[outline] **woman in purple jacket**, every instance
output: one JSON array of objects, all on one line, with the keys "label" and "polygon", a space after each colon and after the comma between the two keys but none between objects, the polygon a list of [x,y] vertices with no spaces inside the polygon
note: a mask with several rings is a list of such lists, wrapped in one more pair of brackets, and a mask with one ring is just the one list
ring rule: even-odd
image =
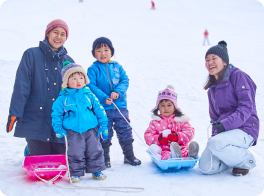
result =
[{"label": "woman in purple jacket", "polygon": [[199,164],[203,174],[214,174],[233,168],[233,176],[247,175],[248,171],[256,166],[256,161],[252,153],[247,149],[251,146],[256,144],[259,132],[259,120],[257,114],[255,102],[256,86],[252,79],[245,73],[231,64],[229,64],[229,58],[225,41],[221,41],[217,45],[210,48],[207,52],[205,58],[205,64],[209,74],[207,82],[204,88],[206,91],[208,88],[209,110],[212,126],[212,136],[209,140],[205,149],[201,156]]}]

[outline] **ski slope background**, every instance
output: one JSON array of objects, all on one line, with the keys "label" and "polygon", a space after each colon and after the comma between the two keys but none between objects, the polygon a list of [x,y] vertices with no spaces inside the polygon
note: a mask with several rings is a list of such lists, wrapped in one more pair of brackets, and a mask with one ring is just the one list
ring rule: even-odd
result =
[{"label": "ski slope background", "polygon": [[[258,0],[198,0],[155,0],[157,10],[150,10],[150,1],[144,0],[125,1],[119,0],[84,0],[83,4],[75,0],[7,0],[0,7],[0,112],[0,189],[5,195],[12,196],[23,195],[54,196],[60,195],[69,196],[76,196],[81,194],[112,195],[123,195],[124,193],[107,192],[87,190],[66,190],[48,186],[42,182],[31,182],[27,180],[25,172],[22,170],[23,152],[26,143],[24,139],[13,137],[13,131],[10,135],[5,132],[10,101],[17,67],[24,51],[30,47],[36,47],[43,38],[46,26],[50,21],[59,18],[67,22],[70,30],[69,37],[65,44],[70,56],[86,69],[91,65],[94,59],[91,53],[92,44],[95,39],[101,36],[109,37],[113,43],[115,50],[114,60],[118,60],[127,72],[130,79],[130,84],[128,92],[128,108],[130,112],[131,124],[142,139],[145,131],[150,121],[150,110],[154,107],[158,91],[170,84],[174,86],[178,95],[178,105],[185,114],[189,115],[192,119],[191,123],[196,131],[195,139],[200,145],[200,156],[206,145],[207,137],[207,128],[209,124],[208,101],[206,92],[203,88],[207,75],[207,71],[204,65],[204,55],[210,46],[203,46],[203,32],[207,27],[211,46],[224,39],[227,43],[231,63],[250,75],[257,85],[257,110],[260,121],[260,134],[257,146],[250,148],[257,160],[257,167],[251,170],[246,177],[233,177],[230,170],[219,174],[208,176],[201,174],[197,167],[190,170],[175,170],[163,171],[157,168],[145,151],[145,147],[134,132],[134,149],[136,157],[142,161],[142,166],[134,167],[123,164],[123,155],[115,135],[111,151],[111,160],[112,168],[106,170],[107,179],[101,182],[93,180],[90,174],[85,176],[79,184],[83,186],[126,186],[143,187],[146,191],[132,195],[165,195],[220,196],[224,195],[257,196],[264,190],[264,130],[262,125],[264,121],[264,84],[263,79],[264,67],[264,7]],[[65,187],[70,186],[67,178],[65,177],[56,183]]]}]

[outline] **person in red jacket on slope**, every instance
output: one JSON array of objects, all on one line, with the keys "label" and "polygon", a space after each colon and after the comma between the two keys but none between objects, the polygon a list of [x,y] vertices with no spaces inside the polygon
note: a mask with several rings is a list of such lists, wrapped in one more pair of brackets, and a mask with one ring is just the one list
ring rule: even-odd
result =
[{"label": "person in red jacket on slope", "polygon": [[208,33],[207,29],[205,29],[204,36],[204,40],[203,45],[205,45],[206,40],[207,42],[207,44],[210,45],[208,37],[209,33]]},{"label": "person in red jacket on slope", "polygon": [[151,3],[152,6],[151,9],[155,9],[155,4],[152,0]]}]

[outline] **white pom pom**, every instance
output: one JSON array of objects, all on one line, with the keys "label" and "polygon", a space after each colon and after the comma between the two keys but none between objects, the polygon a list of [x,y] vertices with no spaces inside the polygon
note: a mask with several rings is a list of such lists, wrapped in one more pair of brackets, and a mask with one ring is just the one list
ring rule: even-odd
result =
[{"label": "white pom pom", "polygon": [[164,137],[168,137],[169,134],[171,134],[171,130],[170,129],[166,129],[162,131],[162,136]]},{"label": "white pom pom", "polygon": [[155,155],[158,160],[161,160],[161,155],[159,154],[157,154]]},{"label": "white pom pom", "polygon": [[169,88],[175,90],[173,86],[172,85],[168,85],[167,88]]},{"label": "white pom pom", "polygon": [[160,154],[162,150],[158,145],[154,144],[152,144],[151,146],[150,144],[149,150],[155,155]]}]

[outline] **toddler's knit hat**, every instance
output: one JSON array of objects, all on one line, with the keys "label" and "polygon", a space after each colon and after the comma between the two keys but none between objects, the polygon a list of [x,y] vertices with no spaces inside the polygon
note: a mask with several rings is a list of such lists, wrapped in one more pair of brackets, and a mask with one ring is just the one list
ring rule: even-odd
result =
[{"label": "toddler's knit hat", "polygon": [[70,76],[74,73],[79,72],[83,74],[85,78],[85,84],[90,84],[89,79],[85,71],[80,65],[74,63],[68,62],[70,61],[66,61],[63,63],[63,67],[61,72],[62,76],[62,82],[63,80],[62,87],[63,88],[67,88],[68,84],[68,80]]},{"label": "toddler's knit hat", "polygon": [[180,112],[181,112],[181,110],[178,106],[177,108],[177,93],[175,91],[174,87],[172,85],[168,85],[166,89],[158,92],[158,98],[157,96],[156,106],[150,111],[152,112],[157,109],[160,101],[164,99],[168,99],[168,100],[172,101],[176,109]]},{"label": "toddler's knit hat", "polygon": [[229,57],[227,47],[227,43],[224,41],[220,41],[218,44],[218,45],[211,47],[206,53],[205,57],[206,59],[207,55],[212,54],[214,54],[218,56],[226,63],[227,63],[228,66],[229,64]]},{"label": "toddler's knit hat", "polygon": [[69,35],[69,28],[66,22],[62,20],[58,19],[52,21],[47,25],[45,33],[45,39],[47,35],[53,28],[60,27],[64,28],[66,32],[66,41]]},{"label": "toddler's knit hat", "polygon": [[95,57],[95,49],[97,45],[103,44],[107,44],[108,46],[111,50],[112,56],[114,55],[114,48],[111,41],[107,38],[105,37],[102,37],[98,38],[93,42],[92,51],[93,56]]}]

